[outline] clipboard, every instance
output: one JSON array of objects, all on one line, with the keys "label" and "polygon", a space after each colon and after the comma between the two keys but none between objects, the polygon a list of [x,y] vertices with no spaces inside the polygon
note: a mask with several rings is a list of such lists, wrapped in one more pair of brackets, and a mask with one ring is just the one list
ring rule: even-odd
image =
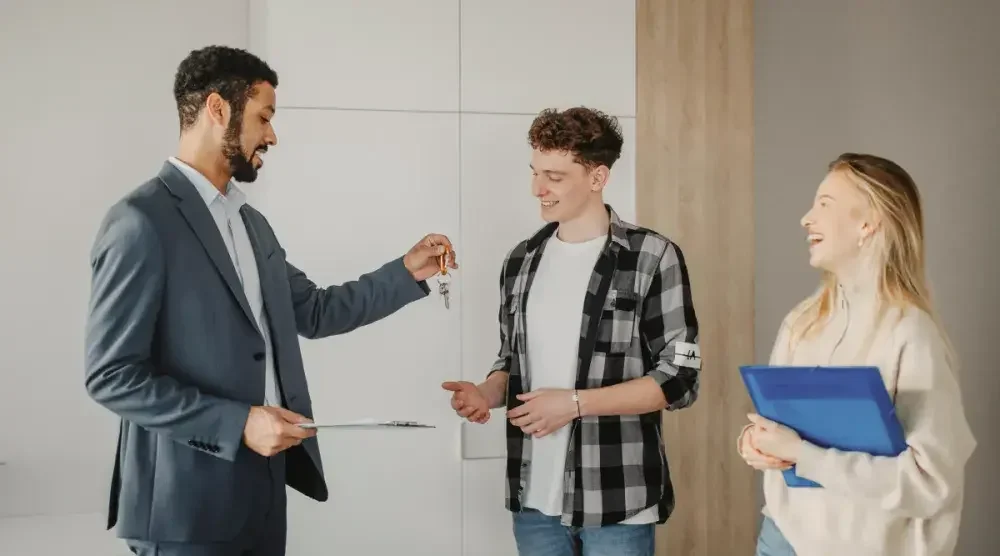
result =
[{"label": "clipboard", "polygon": [[302,428],[311,429],[360,429],[383,428],[436,428],[436,426],[415,421],[403,421],[397,420],[383,421],[379,421],[372,419],[365,419],[363,420],[342,422],[336,423],[303,423],[298,425]]},{"label": "clipboard", "polygon": [[[793,429],[804,439],[820,447],[862,452],[877,456],[895,457],[907,449],[904,432],[878,367],[871,366],[854,366],[824,367],[752,365],[740,367],[740,372],[749,395],[759,415]],[[814,481],[797,476],[794,466],[782,472],[787,486],[818,488],[822,486]]]}]

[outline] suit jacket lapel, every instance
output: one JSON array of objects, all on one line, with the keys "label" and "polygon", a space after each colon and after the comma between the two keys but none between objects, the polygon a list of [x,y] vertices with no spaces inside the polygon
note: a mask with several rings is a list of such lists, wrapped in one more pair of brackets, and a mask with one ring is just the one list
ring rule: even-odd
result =
[{"label": "suit jacket lapel", "polygon": [[158,176],[178,200],[178,208],[198,239],[232,294],[255,330],[257,326],[234,266],[214,220],[195,188],[177,168],[167,161]]},{"label": "suit jacket lapel", "polygon": [[275,290],[272,286],[272,278],[269,272],[266,264],[267,258],[270,254],[265,252],[262,245],[260,235],[253,219],[248,216],[248,212],[245,206],[239,210],[241,217],[245,225],[254,254],[259,277],[262,298],[265,312],[269,315],[274,315],[273,311],[275,300],[273,298]]}]

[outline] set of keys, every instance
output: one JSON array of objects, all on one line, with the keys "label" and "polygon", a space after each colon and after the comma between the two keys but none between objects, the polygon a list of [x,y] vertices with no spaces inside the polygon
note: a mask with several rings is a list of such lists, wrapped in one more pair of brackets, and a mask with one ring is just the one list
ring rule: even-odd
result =
[{"label": "set of keys", "polygon": [[438,292],[443,298],[446,309],[450,309],[450,284],[451,278],[448,272],[448,257],[450,254],[450,249],[446,247],[445,249],[445,253],[439,257],[439,274],[437,278],[438,284]]}]

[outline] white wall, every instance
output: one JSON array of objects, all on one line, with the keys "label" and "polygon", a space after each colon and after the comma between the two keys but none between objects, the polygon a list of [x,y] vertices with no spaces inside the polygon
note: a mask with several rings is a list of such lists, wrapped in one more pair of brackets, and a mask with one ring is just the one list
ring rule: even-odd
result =
[{"label": "white wall", "polygon": [[109,204],[156,172],[176,145],[176,116],[170,89],[176,65],[189,50],[212,43],[252,47],[279,71],[278,147],[269,152],[261,180],[248,188],[255,204],[269,217],[291,258],[321,284],[348,280],[405,251],[426,232],[444,232],[454,239],[461,258],[449,312],[435,295],[376,325],[337,339],[302,342],[318,420],[368,416],[425,420],[439,425],[427,431],[321,433],[332,499],[323,505],[291,495],[289,554],[420,554],[486,556],[515,554],[508,513],[503,509],[503,412],[488,426],[463,429],[439,383],[453,378],[481,381],[496,353],[497,272],[506,250],[541,225],[529,188],[527,130],[533,116],[544,107],[586,104],[621,117],[626,140],[624,157],[613,170],[607,198],[626,219],[634,216],[634,6],[617,0],[419,0],[225,0],[134,3],[126,0],[17,0],[0,6],[0,69],[6,113],[0,169],[0,256],[4,262],[0,348],[6,360],[0,382],[0,500],[0,545],[4,554],[124,554],[126,549],[103,529],[117,420],[87,398],[82,387],[83,327],[89,288],[88,252],[97,224]]},{"label": "white wall", "polygon": [[996,517],[1000,511],[996,462],[1000,454],[996,424],[999,420],[1000,375],[995,368],[1000,351],[994,334],[1000,324],[1000,301],[995,277],[1000,273],[996,248],[1000,138],[997,101],[1000,96],[1000,39],[996,33],[1000,4],[992,0],[965,0],[958,2],[882,0],[876,10],[868,0],[756,2],[755,103],[757,262],[757,357],[766,359],[782,316],[815,287],[817,276],[807,265],[807,254],[798,220],[808,207],[828,162],[844,151],[873,152],[897,161],[913,175],[923,196],[929,281],[935,301],[963,362],[960,374],[966,411],[979,445],[969,465],[964,513],[957,556],[997,554]]},{"label": "white wall", "polygon": [[503,412],[497,411],[490,425],[466,429],[450,409],[440,382],[457,378],[482,381],[497,352],[498,271],[506,251],[541,225],[530,189],[528,126],[541,108],[587,104],[621,117],[626,139],[625,156],[614,170],[607,197],[627,219],[634,216],[634,7],[618,0],[505,0],[340,0],[288,1],[251,1],[251,47],[279,71],[277,130],[280,144],[268,154],[260,185],[251,186],[252,201],[269,217],[292,260],[322,284],[350,279],[405,251],[426,232],[446,232],[455,242],[462,267],[455,276],[450,312],[436,294],[380,323],[332,341],[303,341],[303,348],[318,420],[369,416],[426,420],[438,426],[430,431],[322,433],[321,440],[332,501],[319,505],[294,494],[290,503],[290,554],[344,553],[497,556],[516,554],[503,501]]},{"label": "white wall", "polygon": [[246,0],[183,1],[138,3],[125,0],[17,0],[0,5],[0,74],[3,78],[4,133],[0,137],[0,260],[4,260],[0,297],[0,351],[3,355],[0,395],[0,471],[0,553],[14,555],[78,554],[82,556],[120,554],[125,550],[103,527],[118,422],[88,398],[83,389],[83,333],[89,289],[89,251],[99,220],[110,203],[155,173],[176,144],[177,119],[171,93],[175,66],[189,50],[213,42],[245,47],[248,38]]}]

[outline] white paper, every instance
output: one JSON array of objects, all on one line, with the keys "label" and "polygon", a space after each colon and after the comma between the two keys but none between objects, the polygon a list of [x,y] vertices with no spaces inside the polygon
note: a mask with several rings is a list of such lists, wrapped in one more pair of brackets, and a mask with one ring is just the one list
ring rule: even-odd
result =
[{"label": "white paper", "polygon": [[406,428],[434,428],[436,426],[415,421],[385,420],[377,420],[373,418],[365,418],[351,421],[324,423],[305,423],[298,425],[303,428],[370,428],[391,427]]}]

